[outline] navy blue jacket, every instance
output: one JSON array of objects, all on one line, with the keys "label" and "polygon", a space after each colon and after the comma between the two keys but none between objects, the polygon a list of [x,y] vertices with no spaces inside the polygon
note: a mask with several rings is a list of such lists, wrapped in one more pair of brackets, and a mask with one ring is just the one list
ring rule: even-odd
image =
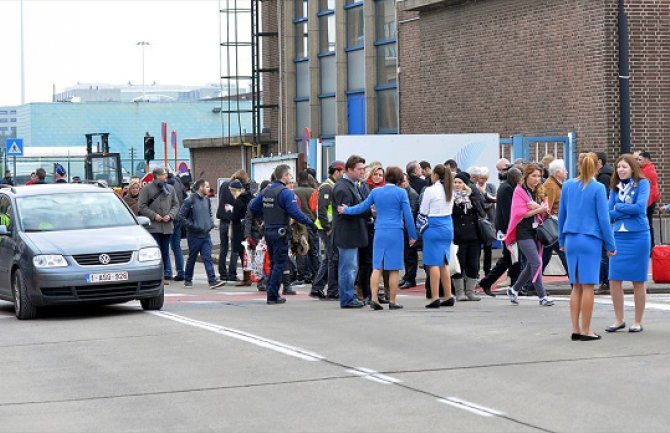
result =
[{"label": "navy blue jacket", "polygon": [[196,237],[207,237],[214,226],[211,210],[211,203],[208,197],[201,197],[198,193],[194,193],[184,200],[179,212],[179,218],[187,229],[189,235]]},{"label": "navy blue jacket", "polygon": [[[316,228],[312,220],[303,213],[298,208],[296,195],[290,189],[285,189],[278,195],[278,201],[279,207],[288,213],[290,217],[296,221],[309,227],[316,229]],[[253,215],[258,216],[262,216],[263,212],[263,191],[254,198],[249,207]],[[276,181],[266,188],[274,188],[283,185],[280,181]],[[279,226],[267,225],[264,227],[269,228],[277,227]]]}]

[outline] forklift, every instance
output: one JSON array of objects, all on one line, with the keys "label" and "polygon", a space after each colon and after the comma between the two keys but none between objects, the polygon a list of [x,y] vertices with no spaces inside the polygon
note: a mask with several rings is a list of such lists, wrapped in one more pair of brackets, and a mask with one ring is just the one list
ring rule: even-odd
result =
[{"label": "forklift", "polygon": [[[116,191],[120,196],[123,189],[123,177],[120,153],[109,153],[109,133],[92,133],[90,134],[85,134],[87,150],[85,161],[85,173],[86,181],[92,183],[105,184]],[[93,136],[99,136],[101,140],[97,143],[96,152],[93,152]]]}]

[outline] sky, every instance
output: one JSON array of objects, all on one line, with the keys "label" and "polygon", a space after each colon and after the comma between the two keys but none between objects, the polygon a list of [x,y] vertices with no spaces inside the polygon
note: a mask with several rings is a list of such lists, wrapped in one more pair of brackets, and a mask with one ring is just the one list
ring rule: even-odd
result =
[{"label": "sky", "polygon": [[[139,40],[151,43],[145,49],[145,83],[199,85],[219,82],[220,71],[219,26],[219,0],[23,0],[26,103],[51,101],[54,83],[58,93],[77,83],[106,83],[113,84],[142,83],[142,48],[136,45]],[[0,105],[17,105],[21,103],[20,42],[20,0],[0,0]]]}]

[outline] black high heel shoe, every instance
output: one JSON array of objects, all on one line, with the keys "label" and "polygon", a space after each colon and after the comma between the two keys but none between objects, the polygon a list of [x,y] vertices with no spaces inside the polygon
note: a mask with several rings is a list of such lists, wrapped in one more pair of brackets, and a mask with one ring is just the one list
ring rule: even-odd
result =
[{"label": "black high heel shoe", "polygon": [[603,337],[601,336],[596,334],[595,336],[584,335],[580,335],[580,341],[592,341],[599,340]]},{"label": "black high heel shoe", "polygon": [[571,336],[571,341],[579,341],[580,339],[581,334],[577,333],[572,333]]},{"label": "black high heel shoe", "polygon": [[448,299],[440,303],[440,306],[452,307],[454,306],[456,302],[456,298],[453,296]]},{"label": "black high heel shoe", "polygon": [[369,304],[372,310],[375,311],[383,310],[383,307],[378,303],[374,301],[370,301],[370,304]]},{"label": "black high heel shoe", "polygon": [[434,300],[436,301],[432,301],[432,302],[425,306],[425,308],[432,309],[436,309],[440,307],[441,305],[441,303],[439,299]]},{"label": "black high heel shoe", "polygon": [[403,306],[395,303],[389,302],[389,310],[396,310],[404,308]]}]

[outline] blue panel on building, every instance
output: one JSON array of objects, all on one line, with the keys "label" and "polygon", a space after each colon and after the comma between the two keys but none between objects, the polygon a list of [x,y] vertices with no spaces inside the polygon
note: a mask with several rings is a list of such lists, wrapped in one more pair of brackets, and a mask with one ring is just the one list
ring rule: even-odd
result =
[{"label": "blue panel on building", "polygon": [[366,133],[365,122],[365,97],[364,93],[348,94],[348,134],[353,135]]}]

